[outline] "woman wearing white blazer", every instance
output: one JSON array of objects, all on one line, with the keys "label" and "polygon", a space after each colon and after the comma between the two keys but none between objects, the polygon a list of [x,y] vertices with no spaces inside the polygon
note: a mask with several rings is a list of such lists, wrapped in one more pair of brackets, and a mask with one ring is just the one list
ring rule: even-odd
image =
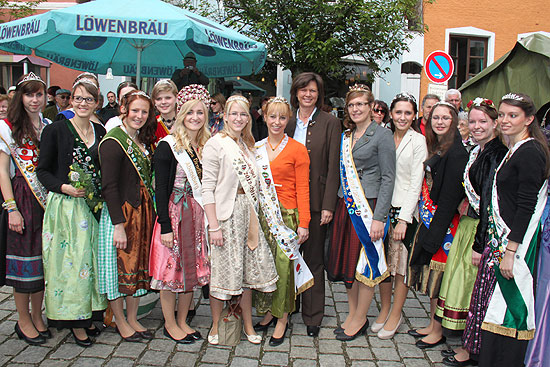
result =
[{"label": "woman wearing white blazer", "polygon": [[386,236],[387,246],[388,267],[393,278],[395,285],[393,308],[391,305],[392,282],[380,283],[381,301],[382,305],[380,313],[376,321],[372,326],[372,330],[378,333],[378,337],[382,339],[391,339],[403,320],[401,313],[407,295],[408,289],[404,282],[404,277],[407,272],[408,252],[416,230],[418,213],[418,202],[424,175],[423,163],[427,157],[427,149],[425,137],[412,128],[417,112],[416,98],[407,93],[400,93],[393,100],[390,107],[391,124],[396,148],[396,174],[390,212],[390,227],[388,236]]}]

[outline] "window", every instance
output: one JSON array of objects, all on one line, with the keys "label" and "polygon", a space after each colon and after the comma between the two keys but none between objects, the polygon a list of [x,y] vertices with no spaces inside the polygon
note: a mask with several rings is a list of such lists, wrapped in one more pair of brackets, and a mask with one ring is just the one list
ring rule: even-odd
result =
[{"label": "window", "polygon": [[487,59],[488,39],[480,37],[454,36],[450,36],[450,43],[449,52],[453,60],[455,69],[454,70],[453,75],[449,81],[449,88],[453,88],[457,89],[465,82],[486,68],[487,64]]}]

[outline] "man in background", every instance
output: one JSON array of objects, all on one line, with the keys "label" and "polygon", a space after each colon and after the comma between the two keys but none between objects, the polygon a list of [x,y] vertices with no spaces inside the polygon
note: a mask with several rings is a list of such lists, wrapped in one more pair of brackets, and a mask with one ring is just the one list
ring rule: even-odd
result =
[{"label": "man in background", "polygon": [[206,87],[209,83],[209,79],[197,68],[197,62],[196,57],[193,52],[188,52],[183,59],[184,69],[176,69],[171,78],[171,79],[176,85],[178,90],[181,90],[182,88],[191,84],[200,84]]}]

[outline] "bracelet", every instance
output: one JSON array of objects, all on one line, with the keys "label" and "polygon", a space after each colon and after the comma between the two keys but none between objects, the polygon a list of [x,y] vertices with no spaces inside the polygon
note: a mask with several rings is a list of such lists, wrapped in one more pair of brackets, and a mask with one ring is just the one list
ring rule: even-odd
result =
[{"label": "bracelet", "polygon": [[7,209],[8,214],[9,213],[13,212],[18,211],[18,208],[16,207],[14,208]]},{"label": "bracelet", "polygon": [[517,249],[516,250],[512,250],[507,248],[505,251],[509,251],[513,253],[516,253]]},{"label": "bracelet", "polygon": [[7,209],[11,207],[16,206],[16,203],[14,199],[12,198],[13,199],[8,199],[3,202],[2,204],[2,208]]},{"label": "bracelet", "polygon": [[219,225],[217,228],[211,229],[209,227],[208,232],[216,232],[220,230],[221,228]]}]

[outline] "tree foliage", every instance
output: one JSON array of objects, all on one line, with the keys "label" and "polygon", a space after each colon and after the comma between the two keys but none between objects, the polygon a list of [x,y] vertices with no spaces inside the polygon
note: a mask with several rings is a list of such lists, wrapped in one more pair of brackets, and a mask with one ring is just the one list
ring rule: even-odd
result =
[{"label": "tree foliage", "polygon": [[9,21],[25,17],[34,14],[35,8],[38,4],[47,0],[31,0],[16,2],[4,0],[0,0],[0,17],[5,21]]},{"label": "tree foliage", "polygon": [[408,24],[418,20],[418,0],[338,0],[334,1],[314,0],[225,0],[224,5],[227,24],[266,44],[270,57],[293,72],[314,71],[326,76],[338,77],[344,73],[345,68],[340,59],[350,55],[359,56],[375,73],[380,71],[379,60],[393,61],[398,58],[406,48],[406,40],[413,35],[407,31]]}]

